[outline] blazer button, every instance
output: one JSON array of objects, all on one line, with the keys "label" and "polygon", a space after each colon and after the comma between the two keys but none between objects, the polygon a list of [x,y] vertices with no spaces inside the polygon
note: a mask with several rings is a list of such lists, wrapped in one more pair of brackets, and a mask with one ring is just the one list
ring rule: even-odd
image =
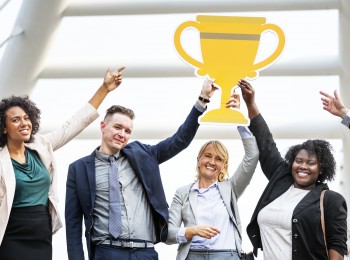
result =
[{"label": "blazer button", "polygon": [[294,255],[298,255],[298,250],[294,249],[293,252]]},{"label": "blazer button", "polygon": [[299,221],[297,219],[293,219],[292,221],[293,223],[297,223]]},{"label": "blazer button", "polygon": [[294,234],[293,236],[295,240],[296,239],[298,238],[298,234]]}]

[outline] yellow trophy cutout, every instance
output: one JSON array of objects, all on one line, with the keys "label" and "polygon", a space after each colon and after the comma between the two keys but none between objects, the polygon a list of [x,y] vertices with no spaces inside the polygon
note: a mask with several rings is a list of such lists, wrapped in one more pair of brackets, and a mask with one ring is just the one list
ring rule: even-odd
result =
[{"label": "yellow trophy cutout", "polygon": [[[220,108],[208,111],[200,118],[200,122],[205,123],[218,123],[240,125],[249,125],[249,120],[237,109],[226,108],[225,104],[229,100],[232,90],[236,87],[239,80],[246,77],[253,78],[258,75],[258,71],[274,62],[282,52],[285,44],[285,37],[283,32],[277,25],[271,24],[266,24],[266,18],[262,17],[215,16],[205,15],[197,15],[197,21],[187,21],[181,24],[176,30],[174,37],[174,41],[175,47],[179,55],[188,63],[197,69],[195,73],[199,76],[203,76],[207,75],[211,78],[215,78],[215,82],[221,89],[221,103]],[[200,35],[200,44],[203,63],[191,57],[184,49],[181,44],[180,38],[182,33],[186,28],[193,28],[199,31]],[[261,35],[264,31],[272,31],[276,33],[279,40],[277,48],[271,55],[261,62],[254,64],[258,49]]]}]

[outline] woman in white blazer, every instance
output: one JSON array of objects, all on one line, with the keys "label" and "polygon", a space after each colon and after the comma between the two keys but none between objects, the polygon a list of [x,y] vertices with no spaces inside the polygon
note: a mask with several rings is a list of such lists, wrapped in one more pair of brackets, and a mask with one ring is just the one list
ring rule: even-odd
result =
[{"label": "woman in white blazer", "polygon": [[[207,259],[216,260],[241,259],[241,245],[242,229],[237,205],[237,201],[251,180],[257,164],[259,155],[258,149],[255,138],[251,133],[247,127],[238,126],[238,130],[242,139],[245,152],[243,160],[232,177],[228,179],[228,164],[229,156],[226,148],[220,141],[210,141],[204,144],[200,150],[197,159],[197,164],[198,180],[194,183],[188,185],[177,189],[172,202],[169,213],[169,228],[167,244],[179,243],[177,256],[176,260],[188,260]],[[234,97],[234,103],[238,103]],[[207,256],[208,258],[203,258],[203,255]]]},{"label": "woman in white blazer", "polygon": [[107,70],[103,83],[86,105],[85,105],[67,121],[58,128],[44,135],[37,134],[40,124],[40,111],[36,106],[27,96],[23,97],[13,96],[0,100],[0,260],[18,260],[23,259],[48,260],[52,259],[52,236],[62,225],[57,206],[56,169],[53,152],[66,144],[98,117],[97,109],[109,92],[115,89],[121,84],[123,67],[113,72]]}]

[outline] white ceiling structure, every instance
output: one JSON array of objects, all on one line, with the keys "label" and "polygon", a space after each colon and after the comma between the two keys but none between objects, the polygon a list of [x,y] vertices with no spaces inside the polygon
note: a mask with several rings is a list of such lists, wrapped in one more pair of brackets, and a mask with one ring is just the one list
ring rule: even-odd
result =
[{"label": "white ceiling structure", "polygon": [[[42,111],[42,131],[46,131],[63,121],[86,101],[100,84],[107,68],[115,69],[125,64],[125,79],[120,88],[109,95],[100,112],[115,102],[132,108],[136,113],[134,139],[158,139],[168,136],[178,127],[195,101],[200,91],[203,79],[195,76],[193,68],[184,63],[176,53],[173,43],[173,36],[178,24],[188,20],[195,20],[198,13],[266,17],[267,22],[280,26],[285,33],[286,45],[283,53],[275,63],[260,72],[260,76],[251,82],[256,90],[257,102],[275,137],[281,139],[327,138],[343,140],[344,161],[342,165],[344,192],[349,199],[350,180],[346,175],[350,170],[349,160],[350,156],[350,131],[340,124],[340,120],[322,110],[319,89],[331,93],[336,89],[340,90],[344,102],[350,107],[350,4],[347,0],[149,0],[70,0],[23,0],[12,30],[12,34],[20,34],[10,39],[1,47],[0,66],[0,99],[13,94],[18,95],[29,94]],[[215,138],[232,139],[231,129],[224,126],[202,125],[196,138],[203,139]],[[273,34],[267,34],[263,36],[257,59],[264,59],[277,44]],[[195,32],[185,40],[188,50],[199,56],[198,43]],[[98,127],[94,124],[80,135],[80,139],[95,139],[99,137]],[[211,104],[215,105],[218,93]]]}]

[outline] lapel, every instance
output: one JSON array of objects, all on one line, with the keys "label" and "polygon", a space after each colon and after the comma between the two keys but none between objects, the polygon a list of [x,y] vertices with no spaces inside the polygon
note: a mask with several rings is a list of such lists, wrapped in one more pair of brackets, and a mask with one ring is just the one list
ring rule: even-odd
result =
[{"label": "lapel", "polygon": [[6,189],[7,203],[9,210],[12,206],[12,204],[15,192],[16,184],[15,175],[7,146],[5,145],[0,151],[0,168],[1,166],[0,172],[0,176],[2,176]]},{"label": "lapel", "polygon": [[[135,173],[140,179],[142,184],[144,185],[145,181],[144,183],[143,175],[140,173],[142,172],[139,168],[138,164],[139,158],[137,160],[134,153],[134,149],[132,149],[132,146],[128,144],[127,146],[126,146],[120,151],[122,155],[126,157]],[[141,162],[144,163],[146,162]]]},{"label": "lapel", "polygon": [[93,210],[94,205],[96,190],[96,182],[95,163],[95,150],[87,159],[85,163],[86,168],[86,172],[88,180],[90,193],[90,198],[92,205],[91,205]]},{"label": "lapel", "polygon": [[304,209],[308,207],[311,204],[319,200],[320,200],[320,194],[322,190],[326,186],[322,185],[318,185],[313,189],[300,201],[296,207],[293,212],[293,216],[294,216]]},{"label": "lapel", "polygon": [[231,218],[233,218],[233,214],[230,204],[231,206],[231,189],[230,185],[226,185],[229,183],[225,182],[218,182],[218,188],[221,196],[224,202],[229,214]]},{"label": "lapel", "polygon": [[[223,200],[229,215],[235,226],[238,227],[236,219],[232,210],[231,204],[231,192],[232,192],[231,187],[231,183],[227,181],[223,181],[225,182],[218,182],[218,186],[220,194]],[[233,206],[237,203],[232,203],[233,204],[232,207]],[[232,199],[234,199],[233,197]],[[236,208],[235,209],[236,211]]]},{"label": "lapel", "polygon": [[198,191],[196,190],[191,189],[192,187],[191,185],[189,193],[189,202],[195,219],[195,223],[197,223],[197,203]]}]

